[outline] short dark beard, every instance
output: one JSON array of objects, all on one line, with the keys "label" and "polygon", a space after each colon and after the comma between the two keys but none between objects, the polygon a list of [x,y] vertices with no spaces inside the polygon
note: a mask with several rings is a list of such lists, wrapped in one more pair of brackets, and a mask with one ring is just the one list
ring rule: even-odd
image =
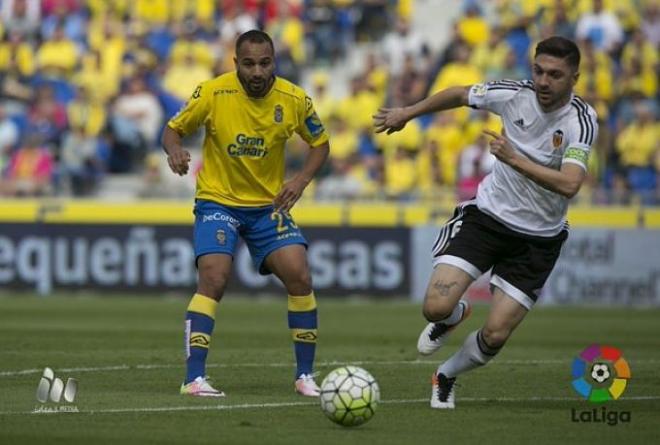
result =
[{"label": "short dark beard", "polygon": [[243,78],[239,72],[236,73],[246,93],[251,97],[257,98],[261,98],[265,96],[270,90],[274,82],[275,78],[274,74],[266,81],[265,86],[262,91],[258,94],[252,92],[249,88],[249,82]]},{"label": "short dark beard", "polygon": [[547,113],[555,111],[561,108],[567,104],[570,100],[571,95],[573,91],[569,91],[569,93],[553,102],[546,108],[541,102],[537,94],[536,98],[539,105],[543,110],[543,111]]}]

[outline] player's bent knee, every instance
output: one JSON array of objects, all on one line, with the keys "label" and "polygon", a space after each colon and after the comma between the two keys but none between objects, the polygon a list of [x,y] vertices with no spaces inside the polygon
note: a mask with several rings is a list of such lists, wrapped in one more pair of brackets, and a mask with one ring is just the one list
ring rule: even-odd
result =
[{"label": "player's bent knee", "polygon": [[441,320],[445,318],[450,315],[452,311],[455,304],[452,305],[453,302],[446,299],[441,300],[434,298],[429,298],[428,295],[424,302],[422,311],[424,316],[427,320],[432,322]]},{"label": "player's bent knee", "polygon": [[197,288],[197,293],[208,296],[213,299],[217,301],[221,299],[224,293],[225,287],[225,283],[209,282],[204,283],[200,281]]},{"label": "player's bent knee", "polygon": [[505,327],[493,327],[485,326],[482,330],[483,339],[488,346],[492,348],[501,348],[506,342],[511,334],[511,330]]},{"label": "player's bent knee", "polygon": [[208,270],[204,271],[200,270],[199,273],[198,288],[198,292],[204,295],[206,295],[218,301],[220,300],[223,294],[230,275],[227,273]]},{"label": "player's bent knee", "polygon": [[312,291],[312,278],[310,269],[303,263],[288,268],[285,270],[280,272],[278,275],[290,295],[309,295]]},{"label": "player's bent knee", "polygon": [[289,279],[284,283],[286,288],[289,295],[309,295],[312,291],[312,285],[311,276],[308,271],[304,273],[300,273],[294,276]]}]

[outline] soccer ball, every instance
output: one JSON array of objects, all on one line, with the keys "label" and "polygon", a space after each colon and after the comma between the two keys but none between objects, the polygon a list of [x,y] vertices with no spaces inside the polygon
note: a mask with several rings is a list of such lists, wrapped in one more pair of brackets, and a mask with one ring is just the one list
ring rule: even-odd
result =
[{"label": "soccer ball", "polygon": [[321,408],[325,415],[333,421],[343,426],[355,426],[363,424],[373,417],[375,410],[380,399],[380,392],[379,385],[371,374],[364,369],[354,366],[345,366],[332,370],[322,382],[320,398]]}]

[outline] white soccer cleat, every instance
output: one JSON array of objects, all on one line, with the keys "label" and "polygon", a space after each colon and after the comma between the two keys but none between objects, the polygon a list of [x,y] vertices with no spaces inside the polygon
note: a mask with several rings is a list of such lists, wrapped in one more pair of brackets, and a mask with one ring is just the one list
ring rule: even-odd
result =
[{"label": "white soccer cleat", "polygon": [[313,397],[319,397],[321,391],[319,387],[314,380],[313,375],[309,374],[301,374],[295,382],[295,391],[300,394],[304,396]]},{"label": "white soccer cleat", "polygon": [[450,332],[471,315],[472,309],[468,301],[464,300],[460,300],[458,304],[463,306],[463,313],[461,318],[457,323],[450,325],[440,322],[428,324],[421,333],[418,339],[417,347],[418,351],[421,355],[430,355],[438,350],[445,344]]},{"label": "white soccer cleat", "polygon": [[190,383],[181,385],[180,392],[182,395],[186,395],[202,397],[223,397],[225,396],[224,392],[216,389],[210,385],[208,377],[203,377],[199,376],[194,380]]},{"label": "white soccer cleat", "polygon": [[432,377],[432,392],[430,404],[431,408],[438,409],[455,409],[455,401],[454,386],[456,378],[449,378],[440,373],[434,373]]}]

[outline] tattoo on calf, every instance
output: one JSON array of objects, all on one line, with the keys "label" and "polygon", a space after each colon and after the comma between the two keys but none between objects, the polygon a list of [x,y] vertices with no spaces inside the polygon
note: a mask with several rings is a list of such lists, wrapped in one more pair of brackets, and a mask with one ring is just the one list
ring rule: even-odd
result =
[{"label": "tattoo on calf", "polygon": [[437,290],[441,296],[449,296],[450,291],[453,287],[458,285],[458,283],[456,282],[447,283],[440,281],[438,281],[433,284],[433,288]]}]

